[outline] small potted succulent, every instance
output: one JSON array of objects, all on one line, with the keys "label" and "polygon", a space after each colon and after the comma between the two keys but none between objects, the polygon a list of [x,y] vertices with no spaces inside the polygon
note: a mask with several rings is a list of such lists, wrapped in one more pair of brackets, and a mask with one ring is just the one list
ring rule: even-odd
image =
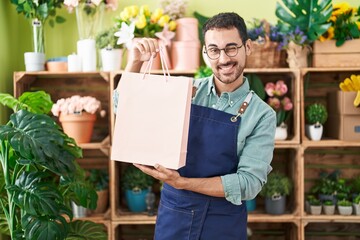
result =
[{"label": "small potted succulent", "polygon": [[360,194],[356,196],[353,198],[353,204],[354,212],[356,215],[360,215]]},{"label": "small potted succulent", "polygon": [[325,215],[333,215],[335,212],[335,203],[334,205],[333,201],[329,200],[327,200],[323,202],[323,207]]},{"label": "small potted succulent", "polygon": [[349,200],[345,199],[344,199],[337,201],[338,210],[340,215],[351,215],[353,210],[352,205],[352,204]]},{"label": "small potted succulent", "polygon": [[[75,139],[76,143],[86,143],[90,142],[92,135],[94,124],[96,120],[96,115],[95,113],[101,109],[101,103],[96,98],[89,96],[83,96],[75,95],[68,98],[62,98],[58,100],[52,107],[51,111],[54,116],[58,116],[64,131],[66,133],[71,137]],[[105,111],[103,110],[99,112],[103,116],[105,115]]]},{"label": "small potted succulent", "polygon": [[98,196],[97,205],[96,209],[92,212],[95,214],[103,213],[107,210],[109,201],[109,177],[108,170],[106,169],[90,169],[88,179],[90,182],[94,187]]},{"label": "small potted succulent", "polygon": [[313,215],[320,215],[322,210],[322,205],[320,200],[316,198],[314,198],[309,201],[310,207],[310,213]]},{"label": "small potted succulent", "polygon": [[121,69],[122,57],[122,44],[117,44],[117,39],[118,39],[115,35],[116,31],[117,33],[117,28],[113,27],[110,28],[99,33],[96,37],[96,45],[97,49],[100,49],[101,61],[101,70],[104,71],[116,71]]},{"label": "small potted succulent", "polygon": [[286,176],[280,173],[275,172],[269,174],[267,182],[263,187],[260,193],[261,196],[265,197],[265,211],[270,214],[280,215],[285,213],[286,203],[286,195],[289,195],[292,189],[292,183],[290,179]]},{"label": "small potted succulent", "polygon": [[152,186],[155,180],[150,176],[144,173],[133,165],[127,165],[122,175],[121,182],[123,191],[125,192],[126,202],[130,211],[135,212],[141,212],[146,211],[147,207],[146,202],[146,197],[149,192],[149,190]]},{"label": "small potted succulent", "polygon": [[305,128],[307,137],[311,139],[312,140],[317,141],[321,140],[321,138],[323,134],[323,125],[326,121],[328,117],[328,113],[326,108],[323,104],[319,103],[313,103],[315,104],[308,105],[305,110],[305,119],[307,124],[306,124]]}]

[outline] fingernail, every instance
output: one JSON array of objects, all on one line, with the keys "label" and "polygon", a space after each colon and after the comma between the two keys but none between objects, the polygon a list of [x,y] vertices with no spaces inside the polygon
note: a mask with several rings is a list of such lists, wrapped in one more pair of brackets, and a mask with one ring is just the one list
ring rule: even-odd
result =
[{"label": "fingernail", "polygon": [[154,167],[155,168],[157,169],[159,166],[159,164],[155,164]]}]

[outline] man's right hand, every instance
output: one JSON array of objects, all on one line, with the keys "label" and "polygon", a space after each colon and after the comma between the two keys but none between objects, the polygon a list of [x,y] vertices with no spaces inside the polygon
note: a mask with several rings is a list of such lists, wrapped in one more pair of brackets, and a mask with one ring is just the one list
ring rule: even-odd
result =
[{"label": "man's right hand", "polygon": [[144,61],[149,61],[151,57],[154,57],[154,59],[159,51],[159,47],[158,42],[155,38],[143,38],[139,40],[132,46],[132,47],[129,52],[129,56],[127,65],[125,69],[125,71],[134,72],[140,72],[141,67]]}]

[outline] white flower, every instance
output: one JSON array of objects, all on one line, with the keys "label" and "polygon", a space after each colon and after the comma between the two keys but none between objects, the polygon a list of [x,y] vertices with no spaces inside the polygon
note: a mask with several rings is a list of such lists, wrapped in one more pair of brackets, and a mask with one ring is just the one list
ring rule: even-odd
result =
[{"label": "white flower", "polygon": [[64,0],[64,4],[68,6],[69,7],[77,7],[79,3],[79,0]]},{"label": "white flower", "polygon": [[132,48],[131,47],[133,37],[134,39],[135,24],[133,21],[130,25],[130,26],[128,25],[124,22],[122,22],[121,26],[120,31],[116,32],[114,35],[119,38],[117,42],[118,45],[123,44],[125,44],[128,49]]}]

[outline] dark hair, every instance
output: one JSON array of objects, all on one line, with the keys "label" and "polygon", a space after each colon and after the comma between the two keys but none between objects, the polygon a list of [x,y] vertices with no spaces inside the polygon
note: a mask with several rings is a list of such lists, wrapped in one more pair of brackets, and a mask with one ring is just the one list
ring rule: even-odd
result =
[{"label": "dark hair", "polygon": [[209,30],[214,29],[230,29],[234,27],[237,29],[243,43],[245,43],[248,38],[246,25],[243,18],[238,15],[237,13],[231,12],[227,12],[225,13],[220,13],[207,20],[203,26],[202,32],[204,37],[205,37],[205,33]]}]

